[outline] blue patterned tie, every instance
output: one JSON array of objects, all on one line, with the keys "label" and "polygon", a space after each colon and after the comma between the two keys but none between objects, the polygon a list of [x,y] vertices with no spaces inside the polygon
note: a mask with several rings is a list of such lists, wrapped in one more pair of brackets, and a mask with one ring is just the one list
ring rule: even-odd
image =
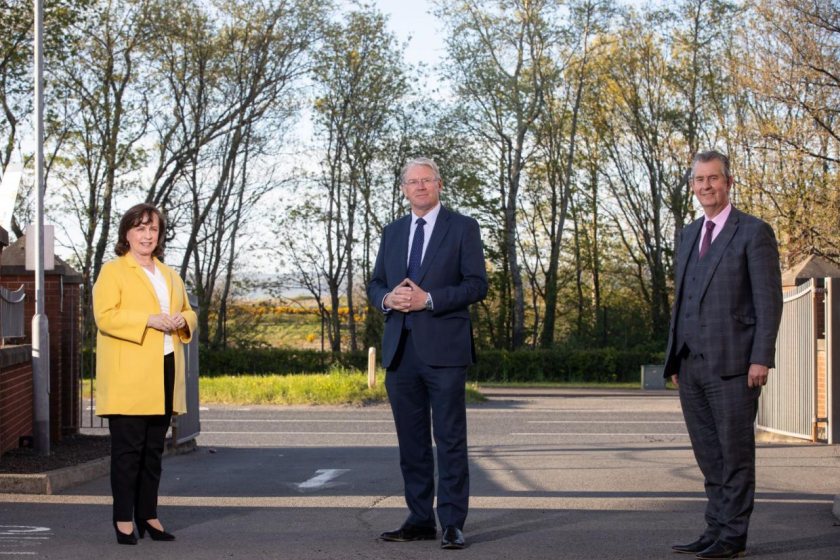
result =
[{"label": "blue patterned tie", "polygon": [[[424,226],[426,222],[422,217],[416,220],[416,226],[410,250],[406,276],[415,283],[419,282],[420,271],[422,260],[424,240]],[[412,326],[412,322],[413,318],[410,312],[405,319],[405,328],[410,330]]]},{"label": "blue patterned tie", "polygon": [[407,271],[407,277],[416,283],[419,281],[419,275],[422,259],[424,240],[424,226],[426,222],[422,217],[416,220],[416,226],[410,250]]}]

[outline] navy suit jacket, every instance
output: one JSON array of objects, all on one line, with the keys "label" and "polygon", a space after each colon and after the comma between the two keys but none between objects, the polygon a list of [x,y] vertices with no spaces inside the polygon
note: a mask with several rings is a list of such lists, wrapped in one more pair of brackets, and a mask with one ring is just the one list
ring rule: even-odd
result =
[{"label": "navy suit jacket", "polygon": [[[705,258],[711,259],[706,277],[702,281],[700,296],[700,348],[692,348],[693,352],[703,355],[709,368],[724,377],[748,374],[749,364],[759,364],[775,368],[775,345],[782,314],[783,301],[778,247],[772,228],[766,223],[733,207],[731,213]],[[672,313],[664,373],[666,377],[679,373],[679,349],[674,347],[676,325],[683,296],[684,276],[692,250],[698,244],[704,219],[700,218],[684,228],[681,234],[676,263],[675,285],[676,293]]]},{"label": "navy suit jacket", "polygon": [[[441,207],[422,262],[418,285],[432,296],[434,311],[413,311],[411,339],[414,343],[418,357],[427,365],[443,367],[467,366],[474,362],[475,354],[468,306],[483,299],[488,289],[482,242],[477,221]],[[407,277],[408,243],[412,214],[393,222],[384,228],[372,276],[367,291],[369,300],[374,307],[381,309],[383,298]],[[406,316],[403,312],[390,311],[385,313],[385,320],[382,347],[382,364],[386,369],[390,366],[397,351]]]}]

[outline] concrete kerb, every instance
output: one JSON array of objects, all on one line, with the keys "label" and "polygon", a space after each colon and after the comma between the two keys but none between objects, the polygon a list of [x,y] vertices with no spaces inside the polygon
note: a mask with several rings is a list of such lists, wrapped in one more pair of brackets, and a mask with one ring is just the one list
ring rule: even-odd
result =
[{"label": "concrete kerb", "polygon": [[[0,493],[23,494],[40,494],[51,495],[73,486],[107,475],[110,469],[110,457],[104,457],[81,464],[36,474],[0,474]],[[197,447],[194,439],[176,446],[167,445],[164,456],[181,454],[194,451]]]},{"label": "concrete kerb", "polygon": [[5,493],[34,494],[54,494],[74,485],[103,476],[109,472],[110,462],[109,456],[98,459],[81,464],[36,474],[0,474],[0,492]]}]

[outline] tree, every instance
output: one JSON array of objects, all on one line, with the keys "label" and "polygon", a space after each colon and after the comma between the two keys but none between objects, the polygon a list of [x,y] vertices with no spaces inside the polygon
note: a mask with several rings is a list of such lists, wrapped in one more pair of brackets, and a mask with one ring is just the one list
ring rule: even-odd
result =
[{"label": "tree", "polygon": [[[550,2],[517,0],[501,2],[486,0],[468,0],[454,3],[438,2],[438,15],[448,28],[448,49],[451,60],[447,69],[474,133],[484,143],[492,156],[488,162],[496,175],[495,188],[499,213],[504,218],[500,236],[503,275],[500,285],[499,325],[510,324],[510,330],[499,344],[519,349],[525,342],[525,295],[518,252],[520,185],[533,148],[532,137],[544,104],[548,74],[552,68],[548,53],[552,37],[549,31]],[[495,284],[491,274],[491,285]]]},{"label": "tree", "polygon": [[[181,262],[181,275],[186,277],[191,269],[190,283],[198,298],[200,337],[203,343],[224,344],[224,324],[227,319],[227,299],[233,279],[239,236],[247,218],[266,193],[282,184],[274,175],[279,163],[272,157],[282,149],[284,130],[297,108],[296,88],[309,68],[309,49],[321,35],[322,4],[312,0],[244,3],[228,1],[217,4],[213,18],[198,5],[164,2],[156,4],[155,20],[162,40],[150,47],[156,64],[153,75],[159,77],[161,106],[154,121],[158,139],[157,166],[147,192],[147,200],[166,208],[173,221],[185,226],[186,233]],[[216,325],[211,330],[210,319],[215,313]]]},{"label": "tree", "polygon": [[[539,216],[545,231],[545,241],[548,245],[548,262],[543,271],[545,280],[545,315],[539,341],[541,348],[549,348],[554,345],[555,338],[559,272],[562,236],[572,193],[576,159],[576,148],[581,108],[584,96],[589,94],[592,78],[589,66],[594,38],[605,30],[612,10],[608,2],[585,0],[570,5],[571,16],[566,36],[571,37],[574,42],[570,47],[571,59],[565,69],[565,78],[561,85],[548,90],[545,112],[537,142],[541,150],[541,166],[544,170],[545,186],[549,197],[546,206],[548,216]],[[579,306],[578,321],[580,325],[583,295],[580,289],[578,295]],[[580,271],[577,276],[580,287]],[[579,240],[576,233],[575,244]]]},{"label": "tree", "polygon": [[836,233],[840,210],[838,166],[840,162],[840,128],[837,117],[840,104],[840,9],[834,1],[765,0],[756,3],[750,27],[760,32],[740,35],[733,63],[739,86],[744,90],[733,141],[739,152],[739,199],[747,208],[779,225],[780,240],[789,265],[794,264],[804,256],[815,254],[840,262],[840,236]]},{"label": "tree", "polygon": [[672,86],[681,114],[673,121],[679,136],[671,146],[670,159],[682,167],[682,174],[665,184],[665,203],[671,213],[674,223],[673,247],[675,251],[687,218],[693,214],[692,202],[693,198],[689,186],[692,158],[695,153],[713,146],[721,139],[726,142],[726,117],[730,112],[736,92],[727,61],[731,52],[731,44],[735,26],[740,17],[738,8],[734,3],[724,0],[684,0],[673,8],[675,23],[668,38],[669,60],[668,83]]},{"label": "tree", "polygon": [[[0,20],[4,24],[0,36],[0,136],[0,178],[5,171],[15,149],[20,147],[22,137],[31,129],[31,121],[33,92],[33,2],[29,0],[8,0],[0,4]],[[66,61],[74,52],[79,30],[77,23],[93,0],[49,0],[44,3],[44,62],[48,72],[57,64]],[[45,117],[47,141],[52,140],[53,145],[61,145],[55,138],[66,130],[56,125],[58,120],[52,108],[48,106]],[[13,216],[12,228],[18,237],[24,234],[17,216]],[[49,89],[51,78],[48,73],[44,82]],[[51,164],[53,157],[49,157],[46,163]],[[23,154],[23,159],[28,159],[29,154]],[[55,128],[61,129],[55,134]]]},{"label": "tree", "polygon": [[63,62],[54,73],[54,91],[63,91],[66,105],[67,139],[59,151],[62,165],[57,171],[62,187],[60,194],[64,207],[79,223],[84,245],[75,248],[75,256],[81,267],[84,289],[82,293],[82,314],[87,336],[92,336],[93,324],[91,317],[91,288],[99,272],[110,240],[116,195],[138,182],[137,173],[145,161],[140,143],[145,134],[149,118],[147,96],[139,76],[141,54],[140,49],[147,38],[145,1],[109,2],[97,4],[77,23],[79,40],[76,56]]},{"label": "tree", "polygon": [[[387,31],[385,16],[371,8],[347,13],[343,24],[334,24],[327,30],[323,47],[315,55],[315,122],[325,145],[321,175],[309,200],[322,200],[322,204],[308,203],[301,215],[319,222],[323,250],[291,246],[290,251],[307,254],[306,261],[319,270],[319,281],[298,267],[304,283],[316,299],[327,323],[331,351],[341,351],[341,295],[343,290],[348,310],[348,327],[351,349],[358,349],[355,300],[356,264],[359,235],[357,228],[362,225],[363,275],[369,274],[372,237],[374,186],[377,182],[375,163],[380,160],[383,148],[382,144],[405,88],[401,59],[392,34]],[[322,281],[329,293],[329,305],[324,305],[313,290],[321,288]]]}]

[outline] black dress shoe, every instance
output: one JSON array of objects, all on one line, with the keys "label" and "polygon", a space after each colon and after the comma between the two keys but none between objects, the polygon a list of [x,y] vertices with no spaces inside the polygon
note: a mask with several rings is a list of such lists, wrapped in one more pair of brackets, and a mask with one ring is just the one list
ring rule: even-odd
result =
[{"label": "black dress shoe", "polygon": [[421,540],[432,540],[436,538],[436,528],[432,527],[420,526],[406,523],[397,530],[383,532],[380,536],[381,540],[393,542],[405,542]]},{"label": "black dress shoe", "polygon": [[696,558],[701,559],[726,559],[739,558],[745,555],[745,546],[737,546],[718,540],[710,546],[696,554]]},{"label": "black dress shoe", "polygon": [[148,531],[151,538],[156,541],[174,541],[175,537],[173,534],[169,533],[164,530],[160,530],[154,527],[145,520],[135,519],[140,538],[144,538],[146,532]]},{"label": "black dress shoe", "polygon": [[463,549],[465,546],[465,541],[463,533],[459,528],[452,526],[447,526],[444,530],[441,542],[441,549]]},{"label": "black dress shoe", "polygon": [[696,554],[706,549],[714,544],[715,540],[704,535],[692,542],[687,544],[678,544],[672,545],[672,550],[677,553],[688,554]]}]

